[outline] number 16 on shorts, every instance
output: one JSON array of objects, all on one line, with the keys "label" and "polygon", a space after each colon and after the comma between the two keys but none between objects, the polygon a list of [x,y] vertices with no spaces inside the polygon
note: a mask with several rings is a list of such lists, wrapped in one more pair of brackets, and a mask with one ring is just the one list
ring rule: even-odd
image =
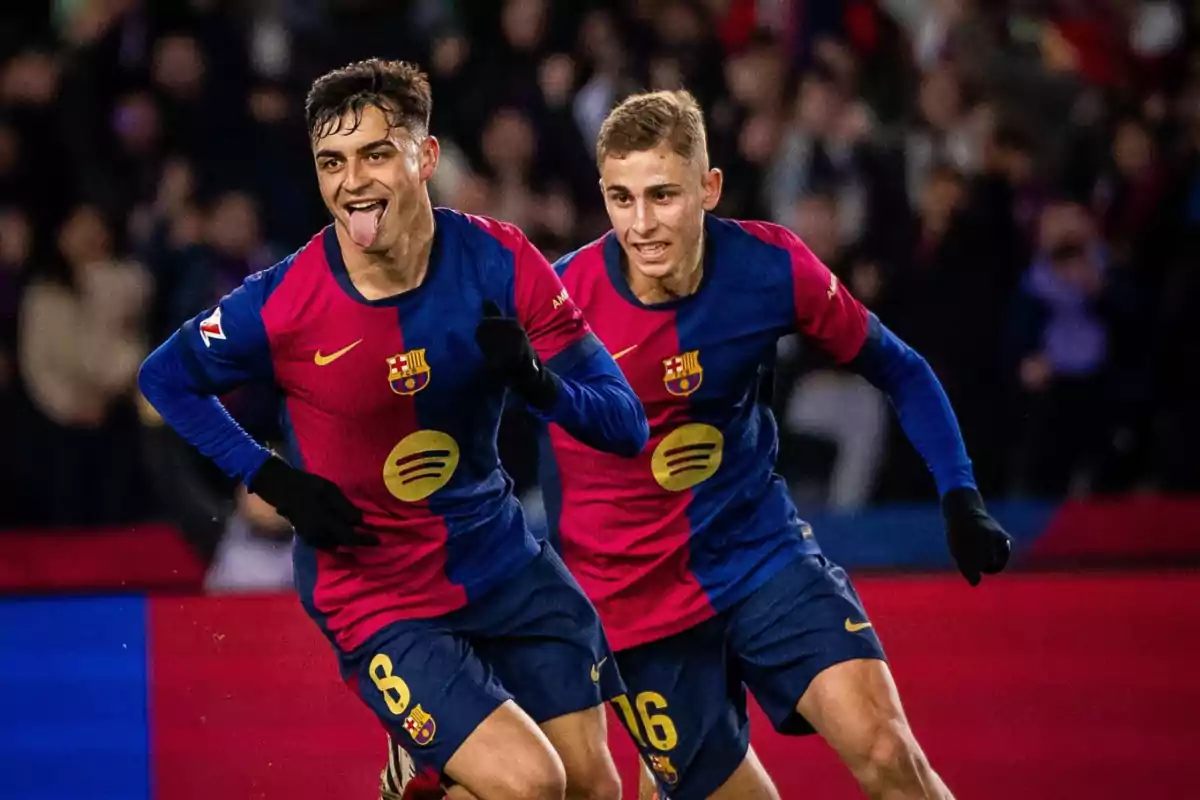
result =
[{"label": "number 16 on shorts", "polygon": [[661,711],[667,708],[667,701],[661,694],[651,691],[645,691],[637,694],[633,705],[625,694],[613,698],[612,703],[619,711],[627,728],[636,741],[643,749],[649,746],[659,751],[668,752],[674,749],[678,743],[677,731],[671,717]]},{"label": "number 16 on shorts", "polygon": [[678,746],[678,734],[674,721],[664,712],[668,705],[666,700],[661,694],[651,691],[637,693],[632,704],[625,694],[613,698],[612,703],[621,715],[623,723],[634,739],[647,763],[661,781],[668,786],[673,786],[679,781],[679,773],[669,756],[654,754],[652,749],[666,754]]}]

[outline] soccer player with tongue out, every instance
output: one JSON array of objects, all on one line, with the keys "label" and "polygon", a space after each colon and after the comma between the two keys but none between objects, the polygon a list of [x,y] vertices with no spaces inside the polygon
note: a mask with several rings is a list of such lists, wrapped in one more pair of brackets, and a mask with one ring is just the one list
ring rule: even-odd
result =
[{"label": "soccer player with tongue out", "polygon": [[348,226],[350,237],[357,246],[365,251],[373,245],[378,237],[380,223],[386,209],[386,200],[381,199],[365,201],[347,206],[349,221]]},{"label": "soccer player with tongue out", "polygon": [[[614,457],[637,455],[648,438],[642,406],[545,259],[514,226],[431,206],[427,185],[438,164],[438,142],[428,131],[431,100],[427,78],[409,63],[369,60],[331,72],[314,82],[305,107],[319,186],[334,221],[294,254],[261,273],[180,328],[145,361],[139,383],[148,400],[182,436],[293,522],[296,583],[303,606],[334,647],[344,679],[377,716],[393,741],[403,745],[411,768],[457,784],[449,795],[494,799],[617,798],[621,789],[607,746],[604,702],[624,691],[595,610],[555,553],[532,537],[497,456],[496,435],[506,392],[511,391],[536,415]],[[278,389],[287,441],[284,458],[267,450],[236,425],[216,399],[234,386],[253,381],[269,381]],[[383,791],[400,794],[399,778]]]}]

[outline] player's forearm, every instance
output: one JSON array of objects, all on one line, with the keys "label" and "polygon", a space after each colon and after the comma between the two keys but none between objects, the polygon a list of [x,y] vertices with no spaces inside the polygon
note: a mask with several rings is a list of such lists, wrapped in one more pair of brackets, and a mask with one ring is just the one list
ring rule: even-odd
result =
[{"label": "player's forearm", "polygon": [[939,380],[924,358],[898,338],[872,315],[870,319],[870,331],[860,353],[849,365],[889,397],[907,437],[924,460],[932,473],[940,495],[956,488],[975,486],[972,468],[955,414]]},{"label": "player's forearm", "polygon": [[643,406],[608,353],[601,348],[557,375],[559,384],[557,401],[549,411],[538,415],[545,420],[556,423],[577,440],[597,450],[631,458],[641,452],[649,438],[649,429]]},{"label": "player's forearm", "polygon": [[213,461],[228,475],[243,482],[248,482],[271,454],[241,428],[210,390],[203,385],[204,381],[190,371],[176,334],[166,341],[143,362],[138,374],[139,387],[149,402],[169,425],[184,439]]}]

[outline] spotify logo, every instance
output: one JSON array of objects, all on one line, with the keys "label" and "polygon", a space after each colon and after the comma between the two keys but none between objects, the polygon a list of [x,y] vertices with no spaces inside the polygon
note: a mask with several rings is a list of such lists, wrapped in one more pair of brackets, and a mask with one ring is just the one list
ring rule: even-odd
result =
[{"label": "spotify logo", "polygon": [[392,495],[405,502],[416,502],[426,498],[447,484],[453,475],[459,463],[460,455],[459,447],[453,438],[441,431],[421,430],[406,436],[389,453],[383,469],[383,481]]},{"label": "spotify logo", "polygon": [[714,427],[706,424],[693,423],[682,426],[673,431],[662,440],[653,453],[651,467],[655,479],[665,490],[676,492],[686,490],[710,478],[718,469],[722,460],[724,439],[722,433]]}]

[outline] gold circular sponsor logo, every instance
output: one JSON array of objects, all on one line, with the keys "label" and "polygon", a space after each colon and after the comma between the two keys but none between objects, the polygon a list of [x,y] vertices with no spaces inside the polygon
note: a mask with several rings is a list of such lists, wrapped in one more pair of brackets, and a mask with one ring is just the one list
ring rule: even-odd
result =
[{"label": "gold circular sponsor logo", "polygon": [[686,490],[710,478],[718,469],[722,460],[724,439],[722,433],[713,426],[697,423],[690,423],[677,428],[662,440],[653,453],[651,468],[656,481],[666,490],[676,492]]},{"label": "gold circular sponsor logo", "polygon": [[406,436],[389,453],[383,469],[383,479],[390,493],[404,502],[416,502],[424,499],[447,484],[459,464],[460,452],[455,440],[443,432],[431,430],[421,430]]}]

